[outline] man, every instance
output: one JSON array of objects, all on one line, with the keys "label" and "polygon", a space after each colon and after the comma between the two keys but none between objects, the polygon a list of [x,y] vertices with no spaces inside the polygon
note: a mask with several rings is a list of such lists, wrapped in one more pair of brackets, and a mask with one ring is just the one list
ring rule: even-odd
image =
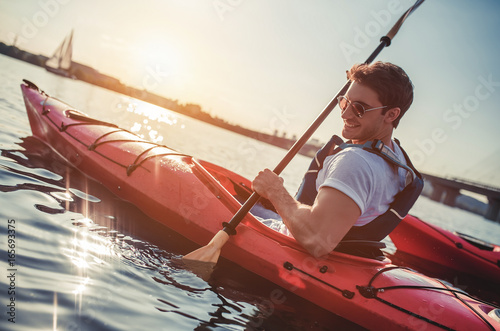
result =
[{"label": "man", "polygon": [[[283,179],[267,169],[259,173],[253,182],[253,189],[261,196],[271,201],[282,218],[284,224],[296,240],[315,257],[327,254],[333,250],[352,228],[361,227],[368,224],[387,211],[396,194],[405,188],[407,171],[392,164],[380,156],[362,148],[348,147],[326,158],[317,176],[316,183],[317,194],[311,206],[298,201],[287,192],[283,185]],[[413,86],[409,78],[401,68],[390,63],[377,62],[370,65],[354,65],[347,74],[351,84],[345,95],[339,98],[339,105],[343,122],[342,136],[355,144],[359,144],[379,140],[392,151],[402,164],[406,164],[404,153],[392,138],[393,131],[413,101]]]}]

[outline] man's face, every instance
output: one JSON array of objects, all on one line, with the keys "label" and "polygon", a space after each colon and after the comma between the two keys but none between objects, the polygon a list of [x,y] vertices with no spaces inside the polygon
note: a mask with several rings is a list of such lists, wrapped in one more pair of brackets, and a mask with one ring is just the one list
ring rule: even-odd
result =
[{"label": "man's face", "polygon": [[[384,116],[382,116],[383,109],[376,109],[365,113],[362,118],[356,116],[352,109],[352,106],[348,106],[341,116],[343,123],[342,136],[347,139],[351,140],[355,143],[364,143],[364,142],[376,139],[382,139],[387,133],[388,127],[384,120]],[[379,101],[377,93],[368,87],[353,81],[345,96],[351,103],[357,102],[363,105],[365,109],[367,109],[386,106]]]}]

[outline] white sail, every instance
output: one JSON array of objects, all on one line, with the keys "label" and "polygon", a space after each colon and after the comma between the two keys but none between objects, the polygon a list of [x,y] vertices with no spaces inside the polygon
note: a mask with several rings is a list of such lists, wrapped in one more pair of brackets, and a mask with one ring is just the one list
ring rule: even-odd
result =
[{"label": "white sail", "polygon": [[60,59],[59,66],[61,69],[68,70],[70,69],[72,61],[72,48],[73,30],[72,30],[67,40],[65,51],[60,55],[62,55]]},{"label": "white sail", "polygon": [[67,76],[69,75],[69,71],[71,67],[72,61],[72,51],[73,33],[73,29],[68,37],[66,37],[56,50],[51,58],[48,59],[45,64],[46,68],[50,71]]},{"label": "white sail", "polygon": [[59,66],[59,59],[61,56],[62,51],[64,47],[65,39],[59,46],[54,53],[51,58],[48,59],[45,64],[46,66],[54,68],[58,68]]}]

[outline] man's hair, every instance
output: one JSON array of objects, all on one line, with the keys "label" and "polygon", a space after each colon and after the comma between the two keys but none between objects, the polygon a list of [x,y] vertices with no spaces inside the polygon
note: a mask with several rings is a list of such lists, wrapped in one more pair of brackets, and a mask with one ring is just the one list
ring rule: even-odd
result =
[{"label": "man's hair", "polygon": [[347,73],[347,78],[358,83],[370,88],[376,92],[381,103],[388,108],[383,109],[383,115],[390,109],[398,106],[401,110],[399,117],[393,123],[394,128],[397,127],[401,118],[409,108],[413,101],[413,84],[403,69],[398,66],[391,63],[378,61],[372,64],[355,64]]}]

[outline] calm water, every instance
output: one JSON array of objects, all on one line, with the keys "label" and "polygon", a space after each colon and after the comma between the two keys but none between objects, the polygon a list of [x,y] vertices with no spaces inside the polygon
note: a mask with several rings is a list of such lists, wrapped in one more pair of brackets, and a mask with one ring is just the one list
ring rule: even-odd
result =
[{"label": "calm water", "polygon": [[[103,187],[70,168],[47,147],[32,137],[19,86],[23,78],[31,80],[50,94],[91,115],[141,134],[150,139],[221,165],[252,179],[263,167],[274,167],[286,151],[281,150],[109,91],[53,75],[40,68],[0,55],[0,236],[1,302],[0,329],[25,330],[57,329],[62,330],[253,330],[353,330],[357,327],[230,263],[222,261],[210,281],[206,282],[181,267],[176,259],[195,248],[193,244],[150,219],[130,204],[117,199]],[[493,242],[500,242],[500,226],[475,215],[421,198],[411,213],[450,230],[458,230]],[[299,155],[283,173],[288,189],[294,193],[310,160]],[[7,232],[9,223],[15,227],[15,257],[9,261],[7,254]],[[6,306],[10,296],[15,297],[15,324],[9,323]],[[15,294],[7,295],[10,280],[15,283]],[[279,302],[273,299],[278,291],[286,299]],[[9,267],[15,269],[15,278],[9,279]]]}]

